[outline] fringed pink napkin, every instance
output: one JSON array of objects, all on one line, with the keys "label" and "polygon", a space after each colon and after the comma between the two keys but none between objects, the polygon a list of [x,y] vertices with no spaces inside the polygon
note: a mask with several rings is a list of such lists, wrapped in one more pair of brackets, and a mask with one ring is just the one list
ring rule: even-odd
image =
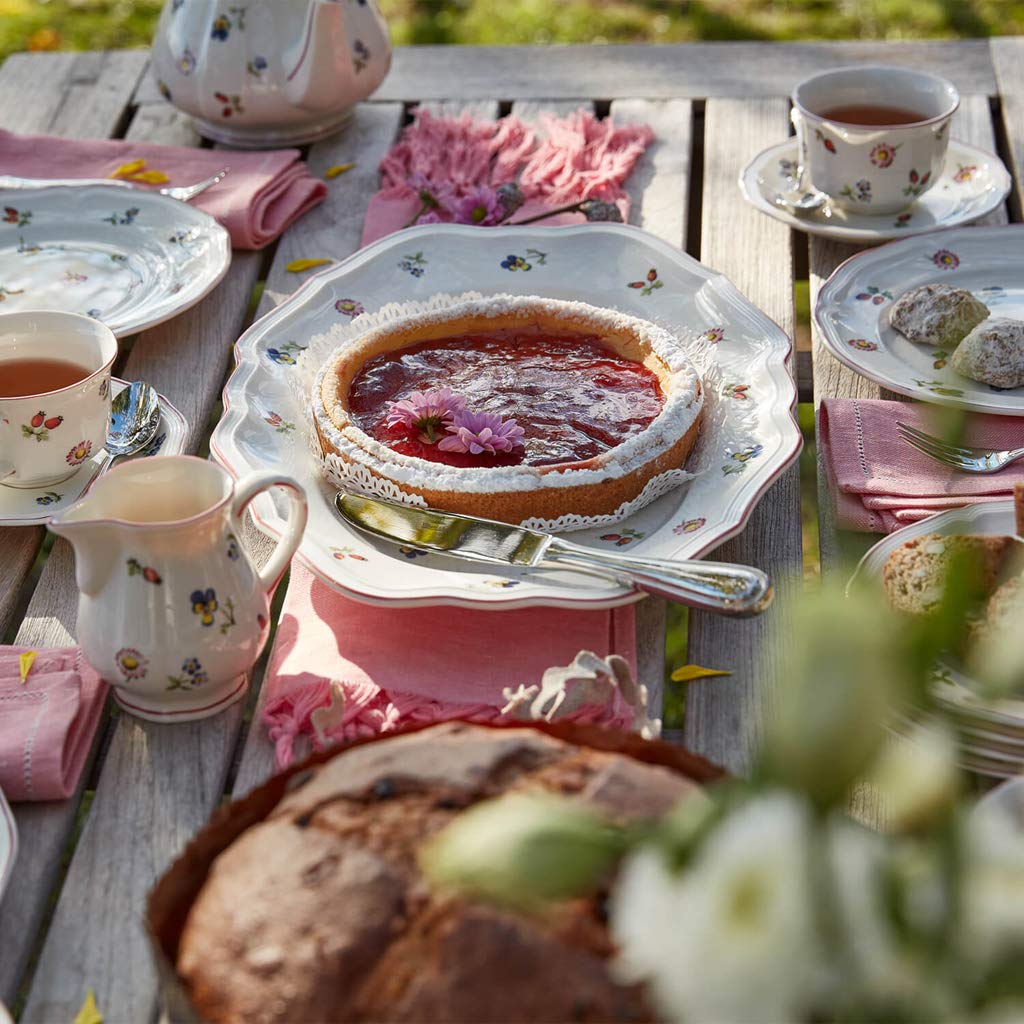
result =
[{"label": "fringed pink napkin", "polygon": [[39,650],[23,682],[21,676],[21,656],[28,648],[0,646],[0,788],[10,801],[67,799],[75,791],[101,715],[107,688],[81,655],[79,648]]},{"label": "fringed pink napkin", "polygon": [[[541,113],[539,134],[513,115],[496,121],[473,119],[467,112],[459,117],[437,117],[422,107],[381,163],[382,188],[369,202],[361,241],[365,245],[413,223],[450,222],[493,224],[502,216],[495,193],[498,187],[516,182],[527,202],[510,218],[514,221],[584,199],[598,199],[618,205],[624,221],[628,219],[629,205],[622,186],[636,162],[654,136],[648,125],[615,125],[611,119],[600,120],[582,109],[563,117]],[[583,221],[583,214],[565,214],[542,221],[546,225]],[[436,207],[425,207],[420,193],[425,190],[441,204]],[[472,213],[473,209],[486,211],[482,221]]]},{"label": "fringed pink napkin", "polygon": [[[895,425],[897,419],[930,433],[942,433],[933,408],[917,403],[870,400],[826,399],[819,410],[818,439],[836,506],[837,524],[840,528],[864,532],[889,532],[949,508],[1012,497],[1015,482],[1024,480],[1024,463],[1018,463],[993,476],[968,475],[949,469],[920,453],[899,438]],[[1021,423],[1015,418],[973,414],[966,419],[962,444],[1004,450],[1022,445]]]},{"label": "fringed pink napkin", "polygon": [[[294,563],[265,685],[269,693],[263,715],[275,748],[278,768],[293,760],[295,741],[304,736],[314,746],[389,731],[400,726],[454,719],[492,721],[502,718],[502,708],[522,702],[520,687],[539,684],[546,669],[571,663],[581,650],[622,655],[635,675],[634,618],[632,606],[603,611],[569,610],[552,608],[493,611],[449,607],[383,608],[347,599],[320,582],[306,569]],[[604,705],[586,704],[566,718],[626,728],[634,721],[634,709],[617,694]]]},{"label": "fringed pink napkin", "polygon": [[38,135],[26,136],[0,131],[0,174],[37,178],[107,178],[126,163],[145,159],[147,168],[167,174],[171,186],[190,185],[207,178],[228,165],[230,174],[190,202],[220,222],[230,234],[233,248],[260,250],[327,195],[326,184],[310,174],[297,148],[257,152],[220,151],[115,140],[71,139]]}]

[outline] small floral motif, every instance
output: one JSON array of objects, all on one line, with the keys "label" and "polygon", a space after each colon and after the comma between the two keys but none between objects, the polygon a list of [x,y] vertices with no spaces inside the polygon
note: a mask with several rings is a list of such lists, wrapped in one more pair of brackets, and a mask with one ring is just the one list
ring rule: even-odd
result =
[{"label": "small floral motif", "polygon": [[940,381],[915,379],[916,384],[937,395],[952,397],[960,397],[964,394],[961,389],[950,387]]},{"label": "small floral motif", "polygon": [[524,258],[513,254],[509,254],[501,261],[500,266],[505,269],[511,271],[520,271],[518,270],[528,271],[532,269],[532,265]]},{"label": "small floral motif", "polygon": [[7,296],[14,295],[23,294],[23,289],[11,289],[0,285],[0,303],[6,300]]},{"label": "small floral motif", "polygon": [[226,41],[229,36],[231,27],[231,21],[229,17],[222,13],[214,21],[211,28],[211,37],[220,41]]},{"label": "small floral motif", "polygon": [[945,137],[949,124],[949,120],[945,120],[934,133],[934,137],[936,141],[942,141]]},{"label": "small floral motif", "polygon": [[730,457],[730,462],[722,466],[722,470],[725,475],[739,474],[745,472],[748,463],[762,454],[763,450],[763,446],[758,444],[745,447],[740,451],[732,453]]},{"label": "small floral motif", "polygon": [[66,462],[70,465],[79,465],[88,458],[92,450],[92,440],[82,440],[69,451],[66,456]]},{"label": "small floral motif", "polygon": [[166,82],[158,78],[156,82],[158,90],[163,98],[169,102],[173,100],[172,92]]},{"label": "small floral motif", "polygon": [[747,401],[751,397],[747,394],[751,385],[743,383],[725,383],[722,388],[721,394],[726,397],[741,401]]},{"label": "small floral motif", "polygon": [[59,493],[51,491],[47,491],[42,495],[35,498],[36,503],[42,506],[46,506],[57,503],[62,500],[63,495]]},{"label": "small floral motif", "polygon": [[267,355],[270,360],[280,365],[293,366],[297,364],[297,356],[306,350],[306,346],[301,346],[293,341],[289,341],[282,344],[280,348],[271,348],[267,349]]},{"label": "small floral motif", "polygon": [[216,613],[219,607],[214,588],[209,588],[205,590],[196,590],[191,593],[190,600],[193,614],[198,615],[202,624],[207,627],[214,625]]},{"label": "small floral motif", "polygon": [[718,344],[725,339],[725,327],[718,326],[709,329],[701,336],[706,340],[712,344]]},{"label": "small floral motif", "polygon": [[346,558],[365,562],[369,560],[366,557],[353,551],[350,547],[345,547],[341,548],[333,547],[329,550],[331,550],[333,557],[338,560],[343,560]]},{"label": "small floral motif", "polygon": [[34,437],[37,442],[49,441],[49,432],[59,427],[63,421],[63,416],[48,416],[40,409],[30,420],[29,424],[23,424],[21,428],[23,438]]},{"label": "small floral motif", "polygon": [[978,169],[976,165],[959,165],[957,171],[953,176],[952,180],[958,184],[963,184],[971,181]]},{"label": "small floral motif", "polygon": [[1002,300],[1006,298],[1005,287],[996,285],[994,286],[987,286],[978,290],[977,295],[987,304],[991,304]]},{"label": "small floral motif", "polygon": [[846,342],[850,347],[860,351],[872,352],[878,349],[878,344],[863,338],[851,338]]},{"label": "small floral motif", "polygon": [[876,166],[883,169],[891,166],[899,149],[902,144],[880,143],[871,150],[870,157],[872,163]]},{"label": "small floral motif", "polygon": [[268,620],[266,616],[261,613],[257,613],[257,620],[258,626],[261,632],[266,629],[268,624]]},{"label": "small floral motif", "polygon": [[815,132],[816,137],[828,152],[835,155],[837,151],[834,142],[828,138],[817,128]]},{"label": "small floral motif", "polygon": [[42,251],[43,247],[35,243],[26,243],[23,236],[19,236],[19,243],[17,249],[17,253],[24,255],[33,255]]},{"label": "small floral motif", "polygon": [[237,561],[240,557],[241,551],[236,537],[233,533],[229,533],[227,537],[227,544],[226,553],[228,558],[233,561]]},{"label": "small floral motif", "polygon": [[641,539],[645,536],[645,533],[628,528],[625,528],[617,532],[601,535],[599,539],[607,542],[612,543],[616,546],[625,546],[636,540]]},{"label": "small floral motif", "polygon": [[905,212],[898,215],[892,225],[897,228],[903,228],[908,227],[912,217],[912,212]]},{"label": "small floral motif", "polygon": [[940,370],[944,368],[947,365],[949,352],[943,350],[936,350],[931,353],[933,360],[933,368]]},{"label": "small floral motif", "polygon": [[88,276],[80,273],[74,272],[67,268],[61,278],[64,283],[73,284],[81,283],[88,280]]},{"label": "small floral motif", "polygon": [[[116,225],[129,225],[133,223],[139,214],[139,208],[130,208],[125,210],[122,214],[114,213],[107,217],[102,218],[103,221]],[[112,259],[116,257],[119,254],[112,254]]]},{"label": "small floral motif", "polygon": [[131,576],[141,575],[145,581],[155,585],[162,584],[162,579],[159,573],[153,567],[147,566],[143,566],[136,558],[129,558],[126,563],[128,575]]},{"label": "small floral motif", "polygon": [[255,77],[260,78],[266,71],[268,67],[268,62],[265,57],[257,55],[250,59],[247,63],[246,67],[249,74]]},{"label": "small floral motif", "polygon": [[673,533],[676,535],[683,535],[695,532],[701,528],[706,524],[706,517],[699,517],[687,520],[673,527]]},{"label": "small floral motif", "polygon": [[117,651],[114,657],[115,663],[125,680],[145,678],[149,663],[148,659],[137,649],[124,647]]},{"label": "small floral motif", "polygon": [[798,176],[799,172],[799,164],[796,160],[780,159],[779,164],[780,176],[788,178],[794,178]]},{"label": "small floral motif", "polygon": [[165,688],[166,691],[179,690],[192,690],[207,683],[209,677],[197,658],[193,657],[185,660],[182,665],[181,674],[177,676],[168,676],[168,684]]},{"label": "small floral motif", "polygon": [[141,453],[141,457],[151,457],[159,454],[166,440],[166,433],[159,433]]},{"label": "small floral motif", "polygon": [[865,179],[861,179],[852,186],[848,184],[843,186],[839,194],[853,202],[858,202],[867,204],[872,201],[871,188],[871,182]]},{"label": "small floral motif", "polygon": [[399,268],[415,277],[422,277],[425,273],[425,268],[428,262],[424,257],[422,252],[418,252],[412,255],[406,255],[398,264]]},{"label": "small floral motif", "polygon": [[420,557],[424,557],[429,553],[404,544],[398,548],[400,554],[402,554],[406,559],[413,560]]},{"label": "small floral motif", "polygon": [[7,223],[22,227],[29,224],[33,215],[31,211],[27,210],[19,210],[13,207],[5,207],[3,221]]},{"label": "small floral motif", "polygon": [[356,73],[363,71],[368,66],[371,56],[370,51],[362,40],[356,39],[353,45],[352,55],[353,61],[353,66]]},{"label": "small floral motif", "polygon": [[894,298],[890,291],[880,289],[876,286],[868,286],[865,291],[856,294],[855,298],[859,301],[869,301],[876,305],[882,305],[886,300],[890,301]]},{"label": "small floral motif", "polygon": [[352,318],[362,315],[365,311],[364,305],[352,298],[343,298],[335,301],[335,308],[337,312],[345,316]]},{"label": "small floral motif", "polygon": [[289,433],[295,429],[295,423],[286,421],[277,412],[269,412],[264,418],[265,422],[274,427],[276,432],[284,434]]},{"label": "small floral motif", "polygon": [[128,258],[126,254],[120,253],[110,253],[110,260],[116,263],[123,264],[128,263]]},{"label": "small floral motif", "polygon": [[484,585],[500,589],[505,589],[514,587],[519,585],[521,581],[516,580],[493,578],[489,578],[480,582]]},{"label": "small floral motif", "polygon": [[916,197],[920,196],[927,188],[929,184],[931,176],[930,170],[922,176],[915,169],[911,169],[908,175],[909,183],[902,190],[904,195]]},{"label": "small floral motif", "polygon": [[181,55],[178,62],[178,68],[182,75],[188,76],[193,73],[197,65],[197,61],[195,55],[191,49],[186,46]]},{"label": "small floral motif", "polygon": [[100,319],[102,311],[96,308],[88,309],[85,314],[91,318],[96,319]]},{"label": "small floral motif", "polygon": [[171,234],[168,238],[169,243],[183,246],[195,240],[199,235],[199,228],[193,228],[186,230],[178,230]]},{"label": "small floral motif", "polygon": [[240,114],[244,113],[244,108],[239,94],[226,94],[215,90],[214,97],[222,106],[221,113],[222,117],[228,118],[236,114]]},{"label": "small floral motif", "polygon": [[958,256],[948,249],[943,248],[936,251],[930,258],[931,262],[941,269],[954,270],[960,265],[960,260]]},{"label": "small floral motif", "polygon": [[628,288],[640,290],[642,295],[646,296],[651,294],[656,289],[663,287],[663,282],[659,277],[656,268],[651,268],[648,272],[645,280],[635,281],[628,284]]}]

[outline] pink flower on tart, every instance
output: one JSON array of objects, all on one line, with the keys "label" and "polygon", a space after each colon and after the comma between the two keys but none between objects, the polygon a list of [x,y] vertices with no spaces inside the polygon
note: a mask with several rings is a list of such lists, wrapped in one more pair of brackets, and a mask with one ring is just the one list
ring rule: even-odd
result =
[{"label": "pink flower on tart", "polygon": [[484,412],[473,412],[463,409],[456,414],[452,423],[448,425],[449,436],[444,437],[437,446],[440,450],[473,454],[509,452],[515,448],[524,446],[524,430],[513,420],[503,420],[496,414]]},{"label": "pink flower on tart", "polygon": [[474,225],[494,225],[501,221],[505,215],[505,209],[500,196],[495,190],[485,186],[479,186],[469,191],[454,207],[456,222]]},{"label": "pink flower on tart", "polygon": [[466,399],[446,386],[424,392],[415,390],[407,398],[391,402],[386,423],[390,427],[406,427],[417,432],[419,439],[425,443],[432,444],[442,437],[446,428],[450,429],[456,414],[464,410]]}]

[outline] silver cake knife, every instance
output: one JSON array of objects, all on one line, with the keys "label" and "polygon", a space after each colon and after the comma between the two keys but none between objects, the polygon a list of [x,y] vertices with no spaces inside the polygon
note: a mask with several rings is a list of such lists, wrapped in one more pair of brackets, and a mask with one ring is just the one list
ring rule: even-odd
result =
[{"label": "silver cake knife", "polygon": [[669,561],[596,551],[545,533],[495,521],[406,505],[339,491],[334,501],[344,521],[366,533],[393,543],[474,561],[529,567],[567,568],[618,582],[689,606],[727,616],[744,617],[760,614],[771,603],[773,592],[769,577],[758,569],[734,564],[693,560]]}]

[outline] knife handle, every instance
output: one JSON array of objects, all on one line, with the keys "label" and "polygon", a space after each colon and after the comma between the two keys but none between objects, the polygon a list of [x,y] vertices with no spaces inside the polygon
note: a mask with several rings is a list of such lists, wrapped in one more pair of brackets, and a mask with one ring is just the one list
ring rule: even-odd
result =
[{"label": "knife handle", "polygon": [[628,556],[592,550],[555,537],[544,552],[543,562],[574,568],[586,572],[607,577],[679,603],[725,616],[747,617],[759,614],[767,608],[773,597],[772,585],[767,575],[758,569],[742,565],[698,560],[676,561]]}]

